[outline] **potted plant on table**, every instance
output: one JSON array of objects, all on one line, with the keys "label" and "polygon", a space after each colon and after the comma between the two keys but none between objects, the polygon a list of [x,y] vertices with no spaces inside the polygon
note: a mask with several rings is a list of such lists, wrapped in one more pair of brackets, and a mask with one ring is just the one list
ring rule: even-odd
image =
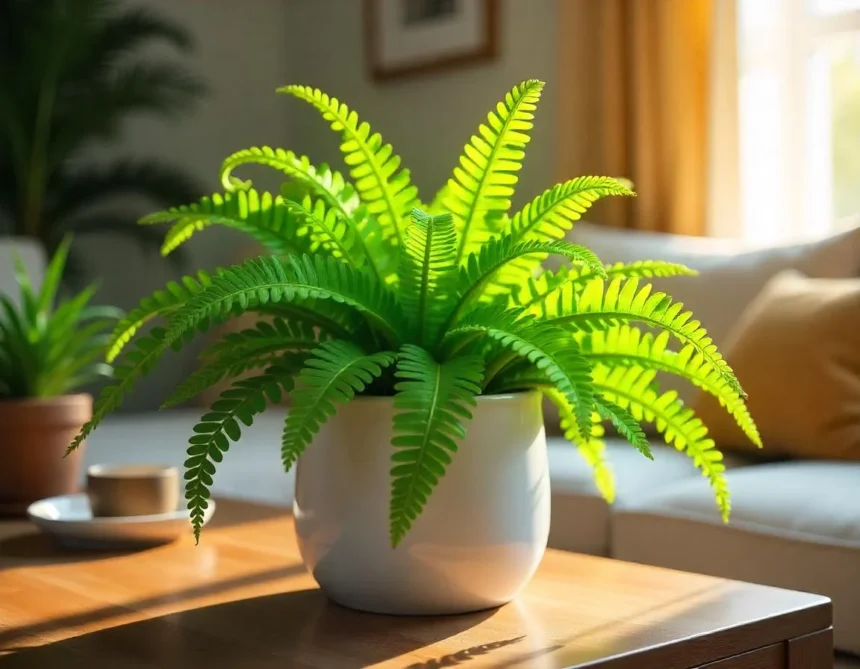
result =
[{"label": "potted plant on table", "polygon": [[81,450],[69,458],[62,458],[70,440],[92,416],[92,397],[76,390],[101,376],[109,376],[112,368],[103,361],[106,342],[121,313],[112,307],[89,306],[96,288],[92,286],[54,306],[69,249],[68,239],[60,245],[48,266],[43,283],[38,292],[34,290],[20,260],[16,264],[16,276],[20,289],[20,307],[15,307],[7,296],[0,295],[0,452],[0,513],[20,514],[31,503],[41,498],[75,492],[79,482]]},{"label": "potted plant on table", "polygon": [[[247,232],[274,252],[239,265],[184,279],[142,301],[115,329],[109,360],[137,338],[71,449],[87,436],[168,348],[181,346],[196,333],[243,312],[257,312],[260,324],[211,345],[202,355],[202,364],[165,403],[185,401],[212,384],[256,368],[264,370],[228,388],[193,429],[186,464],[188,509],[198,536],[217,465],[267,403],[289,393],[292,404],[284,426],[281,454],[286,469],[298,463],[295,516],[302,557],[324,590],[340,603],[377,612],[438,613],[477,609],[507,602],[534,571],[545,548],[549,523],[549,484],[540,395],[547,395],[559,408],[565,434],[594,469],[601,492],[611,501],[614,487],[600,438],[606,420],[647,457],[652,457],[639,421],[653,422],[669,443],[688,454],[711,484],[724,518],[730,511],[723,465],[704,425],[670,392],[661,395],[654,381],[657,371],[678,374],[717,396],[755,442],[760,441],[733,373],[697,321],[677,303],[639,279],[690,273],[686,268],[657,261],[605,267],[589,250],[563,239],[583,212],[601,196],[632,194],[624,184],[606,177],[581,177],[550,188],[511,216],[508,210],[543,83],[528,80],[510,90],[467,144],[450,180],[431,203],[424,206],[394,150],[346,105],[310,87],[290,86],[279,90],[314,105],[340,136],[351,178],[282,149],[250,148],[227,157],[221,171],[225,192],[145,218],[144,223],[172,222],[163,250],[166,254],[208,225],[224,225]],[[289,177],[280,195],[260,192],[232,175],[235,168],[252,163],[273,167]],[[537,271],[550,253],[569,261],[559,272]],[[164,322],[145,336],[136,331],[151,318]],[[640,333],[637,324],[658,330],[661,334]]]}]

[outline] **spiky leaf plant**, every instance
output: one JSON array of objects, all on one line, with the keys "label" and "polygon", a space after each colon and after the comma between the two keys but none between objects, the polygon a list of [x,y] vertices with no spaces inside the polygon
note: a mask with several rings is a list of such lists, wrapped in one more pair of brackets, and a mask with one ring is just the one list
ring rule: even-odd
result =
[{"label": "spiky leaf plant", "polygon": [[[654,423],[669,443],[688,454],[713,486],[721,512],[728,517],[729,501],[721,458],[705,428],[672,392],[660,393],[654,378],[659,371],[679,375],[718,397],[756,444],[760,441],[736,378],[701,326],[681,304],[641,282],[644,278],[692,273],[682,266],[657,262],[604,266],[590,251],[566,239],[575,221],[600,197],[633,195],[624,183],[608,177],[580,177],[550,188],[511,216],[510,205],[543,82],[531,80],[515,86],[493,110],[466,145],[450,180],[431,204],[424,206],[392,146],[345,104],[313,88],[292,85],[279,90],[317,108],[341,138],[348,176],[286,150],[255,146],[226,158],[220,175],[225,190],[188,205],[153,214],[142,223],[172,223],[163,252],[168,253],[206,226],[221,225],[247,232],[274,252],[239,265],[185,279],[146,299],[116,328],[109,358],[114,359],[146,320],[159,319],[163,325],[138,338],[95,406],[94,416],[70,448],[76,448],[168,348],[180,347],[197,332],[244,312],[258,313],[261,323],[209,347],[198,370],[166,402],[186,400],[210,385],[257,367],[264,374],[236,382],[200,421],[188,446],[187,499],[198,536],[217,462],[270,398],[288,390],[293,402],[284,430],[282,454],[285,468],[293,465],[338,406],[361,394],[394,395],[390,525],[392,545],[401,542],[455,455],[479,395],[538,389],[558,406],[565,434],[594,469],[599,488],[608,500],[615,496],[612,475],[604,456],[603,423],[609,422],[647,457],[653,457],[639,421]],[[245,164],[262,164],[280,171],[289,179],[280,193],[259,192],[232,173]],[[566,261],[558,272],[541,271],[541,261],[550,254]]]},{"label": "spiky leaf plant", "polygon": [[0,294],[0,399],[44,398],[61,396],[75,390],[100,377],[111,375],[111,367],[103,361],[109,336],[122,313],[112,307],[89,305],[96,289],[93,285],[54,306],[70,245],[67,238],[60,245],[48,266],[41,288],[35,291],[20,259],[16,259],[15,274],[20,290],[20,306],[16,307],[8,296]]}]

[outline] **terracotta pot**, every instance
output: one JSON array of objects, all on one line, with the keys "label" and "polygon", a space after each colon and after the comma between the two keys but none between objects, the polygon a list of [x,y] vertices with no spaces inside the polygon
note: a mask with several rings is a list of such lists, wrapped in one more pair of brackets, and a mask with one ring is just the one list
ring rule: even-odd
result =
[{"label": "terracotta pot", "polygon": [[83,447],[64,459],[66,449],[83,424],[92,417],[92,397],[87,394],[74,394],[55,398],[41,399],[0,400],[0,514],[20,514],[25,512],[27,505],[41,498],[77,492],[79,487]]}]

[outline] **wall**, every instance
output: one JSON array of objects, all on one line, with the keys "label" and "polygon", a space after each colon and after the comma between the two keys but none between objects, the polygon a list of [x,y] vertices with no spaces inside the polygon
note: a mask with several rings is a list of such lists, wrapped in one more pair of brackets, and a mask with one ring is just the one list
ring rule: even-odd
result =
[{"label": "wall", "polygon": [[[119,146],[94,148],[95,159],[116,155],[161,156],[186,168],[212,191],[219,190],[218,170],[222,159],[232,151],[259,143],[286,144],[288,139],[284,107],[278,103],[273,90],[287,79],[286,27],[288,23],[288,4],[282,0],[211,1],[131,0],[129,5],[144,5],[184,25],[195,37],[195,48],[186,61],[191,69],[207,81],[211,94],[187,117],[175,120],[133,118],[126,124]],[[248,243],[242,238],[220,229],[205,232],[188,243],[189,261],[184,270],[155,256],[141,253],[133,243],[113,237],[87,241],[81,245],[88,253],[93,273],[103,278],[98,299],[128,308],[169,279],[199,268],[211,268],[234,259],[238,246]],[[194,355],[199,343],[165,361],[150,378],[144,380],[124,405],[125,409],[138,410],[155,408],[177,382],[195,367]]]},{"label": "wall", "polygon": [[[347,102],[399,152],[426,201],[446,181],[466,141],[489,111],[514,84],[533,77],[547,82],[515,204],[531,198],[550,185],[554,164],[552,134],[555,123],[556,0],[501,0],[500,58],[490,63],[383,84],[370,81],[363,53],[362,4],[359,0],[290,0],[287,48],[287,70],[291,83],[313,85]],[[302,108],[300,102],[288,100],[291,148],[309,155],[313,161],[337,161],[337,138],[312,110]]]},{"label": "wall", "polygon": [[[361,0],[209,0],[205,1],[145,0],[144,4],[183,23],[195,34],[197,45],[189,64],[210,83],[211,95],[191,117],[175,122],[136,119],[129,123],[119,147],[99,150],[98,155],[133,153],[166,157],[183,165],[214,190],[218,188],[217,171],[223,157],[236,149],[262,144],[287,147],[310,156],[314,162],[328,161],[341,167],[337,137],[314,111],[299,101],[273,94],[276,87],[288,83],[310,83],[346,100],[397,148],[426,199],[446,180],[471,132],[506,91],[523,79],[540,78],[548,82],[523,174],[517,204],[550,186],[554,160],[551,134],[555,121],[555,0],[501,0],[501,56],[493,63],[382,85],[370,81],[364,62]],[[127,307],[181,272],[159,258],[142,255],[134,246],[111,238],[89,242],[95,272],[105,277],[100,298]],[[193,369],[197,344],[165,361],[124,404],[127,410],[153,409],[172,387]],[[190,268],[211,268],[234,259],[246,241],[223,230],[210,230],[189,242]]]}]

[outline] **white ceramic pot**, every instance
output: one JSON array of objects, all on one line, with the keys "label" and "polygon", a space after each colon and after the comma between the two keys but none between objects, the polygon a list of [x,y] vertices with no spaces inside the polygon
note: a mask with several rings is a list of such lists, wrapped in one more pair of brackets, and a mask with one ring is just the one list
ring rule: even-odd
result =
[{"label": "white ceramic pot", "polygon": [[545,550],[550,522],[550,490],[545,437],[539,392],[480,397],[465,437],[446,472],[401,544],[392,550],[389,537],[389,509],[393,402],[391,398],[358,398],[343,407],[324,426],[298,462],[294,509],[299,545],[304,562],[328,597],[345,606],[373,612],[399,614],[452,614],[494,607],[509,602],[535,572]]}]

